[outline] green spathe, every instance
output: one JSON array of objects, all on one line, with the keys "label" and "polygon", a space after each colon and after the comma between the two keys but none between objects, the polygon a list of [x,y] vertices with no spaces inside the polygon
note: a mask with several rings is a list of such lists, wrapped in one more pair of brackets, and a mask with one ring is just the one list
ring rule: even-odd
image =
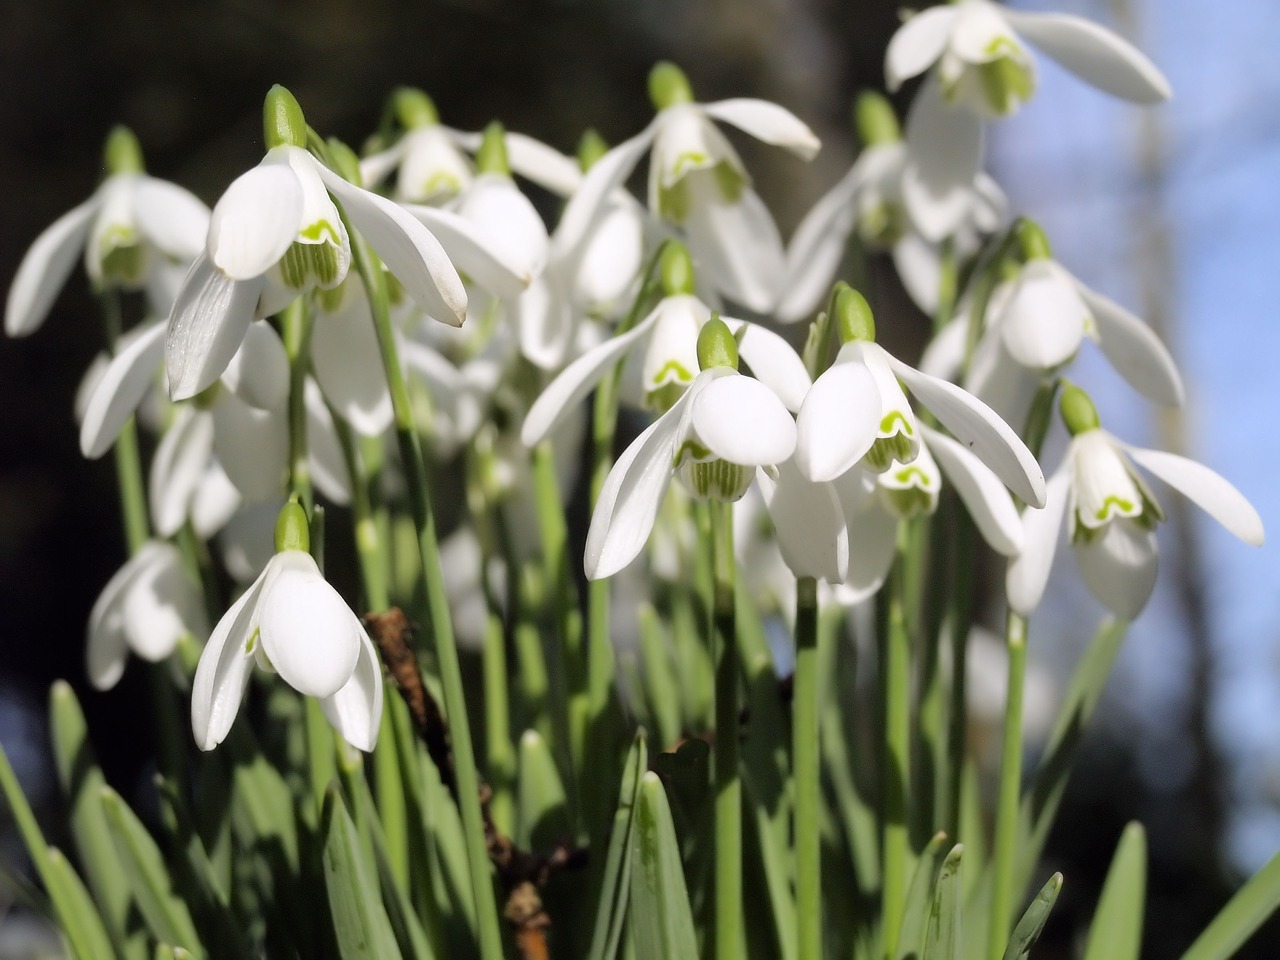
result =
[{"label": "green spathe", "polygon": [[588,128],[582,135],[578,145],[577,158],[580,169],[585,173],[608,152],[609,146],[606,140],[593,128]]},{"label": "green spathe", "polygon": [[1052,260],[1051,248],[1048,240],[1042,229],[1033,221],[1025,217],[1019,219],[1015,227],[1015,236],[1024,260],[1029,262],[1035,260]]},{"label": "green spathe", "polygon": [[1059,406],[1063,422],[1073,437],[1100,427],[1100,419],[1092,400],[1084,390],[1073,384],[1065,383],[1060,395]]},{"label": "green spathe", "polygon": [[439,117],[434,103],[428,95],[420,89],[412,87],[400,87],[392,94],[391,107],[397,120],[408,131],[438,125]]},{"label": "green spathe", "polygon": [[664,296],[670,297],[693,294],[695,290],[695,283],[693,263],[687,248],[680,242],[671,240],[662,248],[659,264],[659,274]]},{"label": "green spathe", "polygon": [[511,173],[505,138],[505,130],[502,123],[496,120],[490,122],[485,128],[481,144],[476,154],[477,172],[497,174],[510,178]]},{"label": "green spathe", "polygon": [[284,146],[306,147],[307,138],[307,126],[301,107],[290,91],[282,85],[276,84],[269,91],[265,99],[263,108],[264,138],[268,149]]},{"label": "green spathe", "polygon": [[685,74],[678,66],[668,61],[660,61],[651,70],[648,80],[649,95],[654,108],[659,111],[676,105],[690,103],[694,100],[690,84]]},{"label": "green spathe", "polygon": [[145,169],[141,147],[136,137],[130,129],[123,125],[116,125],[111,130],[104,144],[104,165],[108,176],[136,173],[142,173]]},{"label": "green spathe", "polygon": [[859,95],[854,106],[854,124],[860,140],[865,147],[899,142],[902,138],[900,126],[895,112],[887,98],[877,92],[868,90]]},{"label": "green spathe", "polygon": [[305,510],[296,499],[292,499],[283,506],[278,515],[275,526],[274,539],[276,553],[292,550],[309,552],[310,546],[309,525]]},{"label": "green spathe", "polygon": [[836,321],[838,334],[842,345],[852,342],[875,342],[875,326],[873,313],[867,301],[863,295],[842,281],[838,283],[833,291],[831,303],[831,311]]},{"label": "green spathe", "polygon": [[738,366],[738,344],[731,331],[718,314],[713,313],[710,319],[703,326],[699,334],[697,344],[697,354],[701,371],[714,367],[721,366],[729,367],[736,370]]}]

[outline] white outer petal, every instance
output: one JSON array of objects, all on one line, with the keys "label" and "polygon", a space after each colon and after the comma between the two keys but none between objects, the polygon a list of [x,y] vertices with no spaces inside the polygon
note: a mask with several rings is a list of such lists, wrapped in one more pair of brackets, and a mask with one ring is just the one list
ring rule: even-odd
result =
[{"label": "white outer petal", "polygon": [[279,336],[270,324],[263,322],[252,322],[246,330],[242,342],[221,376],[222,383],[246,403],[260,410],[281,410],[287,401],[289,385],[289,365],[287,353]]},{"label": "white outer petal", "polygon": [[138,574],[125,594],[123,607],[125,632],[130,649],[141,658],[153,662],[162,661],[173,652],[180,637],[189,633],[202,638],[206,629],[202,596],[185,571],[181,555],[175,546],[163,542],[149,563],[140,567]]},{"label": "white outer petal", "polygon": [[983,537],[996,552],[1006,556],[1014,556],[1022,550],[1023,532],[1018,512],[1007,490],[998,478],[973,454],[954,440],[921,424],[921,428],[930,451],[963,502]]},{"label": "white outer petal", "polygon": [[508,131],[504,138],[511,171],[562,197],[569,197],[580,187],[584,176],[576,160],[525,134]]},{"label": "white outer petal", "polygon": [[923,373],[955,382],[963,367],[968,334],[968,312],[961,312],[939,332],[934,337],[926,347],[921,359],[918,369]]},{"label": "white outer petal", "polygon": [[460,271],[481,287],[500,299],[508,299],[519,295],[533,279],[526,266],[503,256],[501,251],[493,248],[478,227],[455,212],[422,205],[405,205],[405,209],[421,222],[435,235],[450,258]]},{"label": "white outer petal", "polygon": [[849,541],[847,528],[838,497],[830,484],[809,482],[798,470],[793,459],[777,464],[777,482],[763,469],[757,470],[757,479],[774,525],[778,547],[786,564],[796,577],[809,576],[835,584],[844,581],[849,561]]},{"label": "white outer petal", "polygon": [[902,379],[911,391],[959,441],[971,450],[1022,500],[1034,507],[1043,507],[1045,500],[1045,480],[1039,464],[1013,429],[985,404],[962,389],[946,381],[923,374],[885,353],[893,372]]},{"label": "white outer petal", "polygon": [[229,392],[219,396],[212,410],[214,427],[213,448],[219,462],[236,487],[249,503],[277,496],[283,489],[288,475],[288,426],[285,411],[264,411],[249,406]]},{"label": "white outer petal", "polygon": [[822,143],[809,127],[789,110],[773,102],[751,98],[734,98],[701,105],[703,110],[709,116],[737,127],[762,142],[782,147],[810,161],[820,149]]},{"label": "white outer petal", "polygon": [[786,250],[786,266],[781,298],[774,313],[785,323],[796,322],[809,316],[821,305],[844,255],[846,243],[855,223],[857,212],[855,197],[862,184],[862,169],[856,164],[828,193],[818,200],[797,227]]},{"label": "white outer petal", "polygon": [[1262,520],[1248,500],[1230,483],[1210,468],[1187,458],[1166,452],[1121,445],[1132,460],[1183,494],[1207,512],[1230,532],[1252,546],[1261,546],[1265,538]]},{"label": "white outer petal", "polygon": [[387,150],[361,158],[359,162],[361,185],[367,188],[373,188],[382,182],[402,161],[409,139],[407,134]]},{"label": "white outer petal", "polygon": [[887,90],[895,92],[904,81],[924,72],[941,56],[947,45],[958,11],[957,6],[944,4],[928,8],[912,16],[894,33],[887,46],[885,60],[885,79]]},{"label": "white outer petal", "polygon": [[157,534],[164,537],[175,535],[185,521],[196,489],[212,456],[214,426],[211,414],[184,406],[159,442],[151,466],[148,485],[151,520]]},{"label": "white outer petal", "polygon": [[908,231],[893,245],[892,256],[895,268],[906,292],[921,311],[931,315],[937,310],[940,278],[942,274],[940,248],[916,232]]},{"label": "white outer petal", "polygon": [[1171,90],[1166,78],[1145,55],[1114,33],[1086,19],[1059,13],[1035,13],[1004,10],[1005,17],[1021,35],[1065,68],[1086,82],[1117,97],[1142,104],[1155,104],[1171,98]]},{"label": "white outer petal", "polygon": [[193,530],[201,539],[208,540],[224,528],[234,515],[242,502],[242,497],[217,461],[212,461],[201,478],[190,501],[190,514]]},{"label": "white outer petal", "polygon": [[304,398],[307,416],[308,456],[309,465],[317,490],[334,504],[345,505],[350,502],[352,485],[346,462],[334,422],[326,405],[320,388],[311,377],[305,381]]},{"label": "white outer petal", "polygon": [[713,378],[697,395],[691,404],[691,421],[695,434],[710,451],[721,459],[744,466],[761,466],[777,464],[790,458],[796,446],[796,426],[790,414],[776,395],[759,381],[739,373]]},{"label": "white outer petal", "polygon": [[209,209],[199,198],[184,188],[164,180],[144,175],[140,177],[133,190],[134,213],[140,233],[155,247],[166,255],[181,261],[185,267],[204,251],[211,215]]},{"label": "white outer petal", "polygon": [[791,412],[798,412],[813,383],[802,359],[785,339],[762,325],[723,316],[723,320],[737,339],[740,359],[745,362],[754,377],[770,388]]},{"label": "white outer petal", "polygon": [[1143,321],[1113,301],[1093,291],[1076,281],[1078,290],[1093,318],[1100,347],[1112,365],[1128,383],[1149,399],[1167,406],[1181,406],[1184,396],[1183,385],[1175,362],[1162,341]]},{"label": "white outer petal", "polygon": [[99,379],[86,404],[80,431],[80,449],[85,458],[96,459],[102,456],[112,445],[127,421],[141,403],[147,391],[155,381],[163,352],[164,324],[156,324],[135,337],[109,364]]},{"label": "white outer petal", "polygon": [[559,370],[563,365],[576,329],[575,317],[560,286],[561,281],[552,272],[545,272],[511,304],[510,317],[516,328],[521,352],[525,358],[541,369],[549,371]]},{"label": "white outer petal", "polygon": [[1097,599],[1118,617],[1128,620],[1135,619],[1145,606],[1154,588],[1158,571],[1158,556],[1155,534],[1130,520],[1118,519],[1107,524],[1093,539],[1073,546],[1078,568],[1086,584]]},{"label": "white outer petal", "polygon": [[361,281],[353,276],[348,282],[355,285],[346,292],[341,308],[335,313],[318,312],[313,326],[311,344],[311,362],[316,381],[335,410],[360,435],[370,437],[381,436],[390,426],[394,417],[391,400],[376,333]]},{"label": "white outer petal", "polygon": [[127,651],[123,612],[124,603],[129,589],[146,567],[158,561],[166,545],[156,541],[149,541],[106,582],[92,608],[88,622],[86,640],[86,669],[89,680],[96,689],[107,690],[115,686],[124,670]]},{"label": "white outer petal", "polygon": [[936,243],[957,232],[971,212],[974,198],[973,185],[982,161],[983,145],[981,121],[962,105],[949,105],[944,101],[935,79],[929,78],[922,85],[908,113],[906,135],[910,155],[902,180],[903,200],[911,220],[926,239]]},{"label": "white outer petal", "polygon": [[896,551],[898,520],[881,506],[879,498],[867,489],[865,472],[858,467],[839,477],[833,485],[839,499],[848,529],[849,545],[849,562],[845,582],[835,589],[841,604],[860,603],[878,591],[887,577]]},{"label": "white outer petal", "polygon": [[381,663],[366,632],[355,615],[351,614],[354,627],[359,633],[360,649],[357,664],[348,682],[333,695],[320,699],[320,706],[330,723],[349,744],[365,752],[371,752],[376,745],[381,717],[383,689]]},{"label": "white outer petal", "polygon": [[264,273],[277,263],[295,240],[301,227],[304,203],[303,186],[283,155],[273,151],[256,167],[241,175],[230,185],[216,204],[210,219],[206,244],[209,261],[231,280],[248,280]]},{"label": "white outer petal", "polygon": [[198,747],[206,751],[213,749],[225,738],[235,719],[254,661],[253,654],[244,650],[257,624],[257,606],[264,582],[271,571],[269,564],[244,594],[233,604],[216,625],[202,653],[192,685],[192,731]]},{"label": "white outer petal", "polygon": [[187,399],[204,390],[218,379],[237,350],[254,315],[265,280],[262,276],[244,281],[233,280],[222,272],[203,254],[191,267],[175,302],[169,319],[165,347],[165,363],[171,399]]},{"label": "white outer petal", "polygon": [[435,319],[459,327],[465,321],[467,298],[463,284],[444,249],[432,233],[406,210],[389,200],[349,183],[317,162],[316,167],[326,187],[343,205],[350,222],[367,240],[412,298]]},{"label": "white outer petal", "polygon": [[1006,349],[1015,360],[1026,367],[1037,370],[1052,370],[1068,362],[1078,351],[1085,333],[1088,311],[1071,278],[1051,260],[1039,259],[1028,262],[1022,269],[997,322]]},{"label": "white outer petal", "polygon": [[706,272],[708,281],[723,295],[759,313],[770,313],[780,293],[786,270],[786,257],[778,230],[770,212],[753,189],[746,187],[737,203],[725,203],[714,199],[692,200],[685,227],[689,238],[689,247],[699,269]]},{"label": "white outer petal", "polygon": [[500,174],[480,174],[458,198],[456,212],[475,226],[484,245],[500,259],[513,267],[518,276],[531,279],[540,274],[545,267],[548,255],[549,239],[545,225],[530,200],[520,192],[513,180]]},{"label": "white outer petal", "polygon": [[1069,450],[1061,466],[1050,478],[1046,487],[1046,501],[1042,510],[1026,510],[1022,516],[1023,544],[1021,553],[1010,562],[1006,577],[1006,589],[1008,601],[1013,610],[1025,617],[1030,616],[1039,604],[1046,586],[1061,536],[1063,522],[1070,500],[1070,476],[1069,465],[1072,459]]},{"label": "white outer petal", "polygon": [[25,254],[8,291],[5,316],[5,333],[12,337],[28,335],[40,327],[84,248],[91,224],[100,204],[100,195],[96,194],[90,199],[62,215],[40,234]]},{"label": "white outer petal", "polygon": [[879,389],[872,374],[863,363],[841,362],[833,365],[819,377],[807,395],[797,418],[796,464],[800,472],[812,481],[831,481],[845,473],[868,452],[876,438],[880,419],[881,401]]}]

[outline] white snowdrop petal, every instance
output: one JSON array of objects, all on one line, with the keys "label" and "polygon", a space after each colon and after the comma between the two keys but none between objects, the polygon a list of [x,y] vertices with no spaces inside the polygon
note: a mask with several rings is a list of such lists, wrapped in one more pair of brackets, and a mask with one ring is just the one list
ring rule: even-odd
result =
[{"label": "white snowdrop petal", "polygon": [[645,221],[647,214],[630,195],[619,189],[604,200],[598,218],[576,264],[557,264],[572,279],[570,287],[574,301],[590,312],[612,312],[636,282],[645,258]]},{"label": "white snowdrop petal", "polygon": [[902,183],[903,199],[912,222],[926,239],[936,243],[956,233],[969,214],[973,204],[972,185],[981,165],[983,141],[981,120],[961,105],[951,106],[944,101],[936,80],[930,77],[921,87],[908,113],[906,132],[909,156]]},{"label": "white snowdrop petal", "polygon": [[854,200],[862,181],[860,168],[856,164],[834,187],[815,204],[796,229],[786,249],[786,264],[781,297],[774,313],[784,323],[795,322],[808,317],[821,306],[830,289],[833,278],[843,258],[847,241],[856,221],[857,209]]},{"label": "white snowdrop petal", "polygon": [[758,313],[771,312],[781,290],[786,268],[786,259],[781,239],[771,214],[754,190],[747,187],[736,204],[714,199],[692,202],[685,226],[689,239],[689,247],[700,273],[705,272],[707,281],[722,295]]},{"label": "white snowdrop petal", "polygon": [[917,233],[908,231],[892,247],[892,257],[895,268],[905,290],[919,309],[929,315],[937,311],[939,286],[942,273],[940,248]]},{"label": "white snowdrop petal", "polygon": [[839,500],[831,484],[809,482],[800,472],[792,459],[777,464],[777,482],[762,468],[757,471],[757,478],[774,525],[778,546],[785,562],[796,577],[809,576],[832,583],[843,581],[849,568],[849,536]]},{"label": "white snowdrop petal", "polygon": [[912,16],[894,33],[886,49],[885,64],[885,79],[887,90],[895,92],[904,81],[924,72],[940,57],[945,49],[958,12],[957,6],[945,4],[928,8]]},{"label": "white snowdrop petal", "polygon": [[1134,462],[1143,467],[1194,502],[1238,538],[1252,545],[1261,546],[1265,538],[1262,520],[1252,505],[1234,486],[1210,468],[1187,458],[1170,453],[1124,445],[1125,449]]},{"label": "white snowdrop petal", "polygon": [[839,499],[848,530],[849,546],[848,568],[844,582],[836,589],[842,603],[857,603],[873,595],[880,589],[888,575],[896,551],[898,520],[882,507],[874,492],[874,484],[869,490],[865,471],[854,469],[839,477],[832,485]]},{"label": "white snowdrop petal", "polygon": [[240,506],[242,497],[218,462],[212,461],[204,472],[192,497],[190,505],[190,516],[193,530],[201,539],[208,540],[225,527]]},{"label": "white snowdrop petal", "polygon": [[254,322],[249,324],[240,346],[232,357],[221,377],[222,383],[247,404],[261,410],[282,410],[287,400],[289,387],[289,366],[288,357],[281,339],[272,326],[265,322]]},{"label": "white snowdrop petal", "polygon": [[467,298],[462,282],[444,249],[431,231],[396,203],[351,184],[322,165],[317,164],[317,169],[328,190],[341,201],[352,224],[366,239],[412,298],[435,319],[459,327],[465,321]]},{"label": "white snowdrop petal", "polygon": [[41,326],[58,294],[65,283],[85,245],[91,223],[99,207],[101,197],[95,196],[62,215],[40,234],[24,256],[15,274],[7,295],[5,318],[5,333],[12,337],[29,335]]},{"label": "white snowdrop petal", "polygon": [[307,416],[308,460],[313,480],[318,491],[334,504],[345,505],[350,502],[352,486],[340,438],[321,391],[313,379],[307,378],[304,390],[304,400]]},{"label": "white snowdrop petal", "polygon": [[740,359],[745,362],[752,375],[776,394],[789,411],[798,412],[813,383],[802,359],[785,339],[762,325],[722,316],[723,320],[737,339]]},{"label": "white snowdrop petal", "polygon": [[568,352],[575,326],[569,305],[559,286],[559,280],[545,272],[514,302],[511,313],[517,332],[522,355],[542,370],[554,371],[560,368]]},{"label": "white snowdrop petal", "polygon": [[820,149],[822,143],[809,127],[789,110],[773,102],[751,98],[734,98],[702,105],[702,109],[709,116],[737,127],[764,143],[783,147],[806,160],[812,159]]},{"label": "white snowdrop petal", "polygon": [[1022,365],[1035,370],[1052,370],[1069,361],[1078,351],[1084,335],[1088,311],[1070,279],[1050,261],[1041,259],[1029,262],[1022,269],[998,320],[1001,336],[1010,355]]},{"label": "white snowdrop petal", "polygon": [[545,225],[530,201],[519,190],[511,178],[498,174],[480,174],[458,198],[456,212],[475,226],[486,247],[504,262],[510,264],[520,277],[532,279],[541,273],[547,262],[549,240]]},{"label": "white snowdrop petal", "polygon": [[86,632],[86,669],[89,680],[96,689],[105,690],[113,688],[123,673],[127,653],[123,609],[128,590],[147,566],[154,563],[162,547],[158,541],[149,541],[108,580],[91,609]]},{"label": "white snowdrop petal", "polygon": [[173,423],[161,438],[151,465],[148,484],[151,519],[157,535],[164,537],[173,536],[183,526],[195,491],[212,456],[214,425],[211,414],[188,407],[179,410]]},{"label": "white snowdrop petal", "polygon": [[407,135],[389,149],[359,159],[359,165],[361,185],[367,188],[372,188],[383,182],[400,163],[411,136]]},{"label": "white snowdrop petal", "polygon": [[288,475],[288,423],[284,412],[264,411],[248,406],[233,394],[227,393],[219,397],[212,411],[214,427],[213,450],[224,470],[246,501],[253,502],[277,496],[283,488]]},{"label": "white snowdrop petal", "polygon": [[350,614],[352,628],[358,632],[360,647],[356,666],[349,680],[336,693],[320,700],[320,705],[328,721],[349,744],[365,752],[371,752],[376,745],[381,717],[383,685],[380,661],[366,632],[354,614]]},{"label": "white snowdrop petal", "polygon": [[484,290],[501,299],[508,299],[519,295],[533,279],[525,264],[520,263],[489,243],[481,228],[454,212],[423,205],[406,205],[405,208],[434,234],[456,267]]},{"label": "white snowdrop petal", "polygon": [[983,537],[997,553],[1007,556],[1014,556],[1022,549],[1023,532],[1018,512],[1005,486],[974,454],[952,439],[921,424],[928,447],[949,481],[953,485]]},{"label": "white snowdrop petal", "polygon": [[954,381],[959,375],[963,367],[968,335],[968,311],[962,310],[955,319],[938,332],[926,347],[918,367],[922,373],[948,380]]},{"label": "white snowdrop petal", "polygon": [[691,421],[698,438],[719,458],[744,466],[761,466],[779,463],[790,458],[796,446],[796,427],[791,415],[776,395],[759,381],[745,375],[728,375],[715,378],[703,388],[692,402]]},{"label": "white snowdrop petal", "polygon": [[81,422],[80,449],[85,458],[96,459],[110,449],[126,422],[142,402],[147,390],[154,384],[163,353],[164,324],[156,324],[137,336],[109,363],[90,396]]},{"label": "white snowdrop petal", "polygon": [[180,637],[185,633],[202,634],[204,625],[200,597],[183,569],[181,556],[175,547],[162,543],[152,562],[145,566],[125,594],[123,609],[125,633],[130,649],[140,657],[151,662],[161,661],[172,653]]},{"label": "white snowdrop petal", "polygon": [[311,361],[316,382],[336,411],[358,434],[370,437],[380,436],[391,426],[394,414],[376,332],[361,283],[354,277],[348,280],[356,285],[348,291],[342,308],[336,313],[317,312],[312,330]]},{"label": "white snowdrop petal", "polygon": [[265,280],[261,276],[245,281],[232,280],[221,271],[203,254],[191,267],[174,304],[168,323],[165,345],[165,363],[171,399],[188,399],[212,385],[223,372],[243,340],[245,332],[254,315]]},{"label": "white snowdrop petal", "polygon": [[959,441],[976,455],[1023,501],[1035,507],[1043,507],[1045,494],[1045,480],[1039,464],[1013,429],[985,404],[962,389],[946,381],[925,375],[885,353],[893,371],[915,395]]},{"label": "white snowdrop petal", "polygon": [[830,481],[845,473],[867,453],[878,434],[881,405],[880,394],[874,377],[863,363],[841,362],[833,365],[818,378],[806,397],[796,422],[797,434],[796,460],[799,471],[812,481]]},{"label": "white snowdrop petal", "polygon": [[207,254],[211,263],[231,280],[246,280],[262,275],[279,261],[297,237],[302,221],[304,202],[303,188],[296,174],[282,157],[269,155],[261,164],[238,177],[226,190],[215,206],[209,224],[207,243]]},{"label": "white snowdrop petal", "polygon": [[1169,82],[1146,56],[1118,35],[1091,21],[1067,14],[1022,12],[1005,9],[1004,15],[1019,33],[1062,66],[1086,82],[1112,95],[1140,104],[1155,104],[1171,98]]},{"label": "white snowdrop petal", "polygon": [[215,627],[203,651],[193,680],[191,704],[192,733],[200,750],[211,750],[224,740],[235,719],[254,661],[249,645],[257,621],[256,610],[264,582],[269,572],[268,567],[226,612]]},{"label": "white snowdrop petal", "polygon": [[347,683],[356,667],[360,652],[360,629],[347,605],[320,572],[311,556],[301,551],[292,550],[278,553],[267,568],[274,574],[264,586],[259,604],[259,623],[263,650],[280,677],[301,693],[319,698],[333,696]]},{"label": "white snowdrop petal", "polygon": [[1118,617],[1128,620],[1135,619],[1145,606],[1154,589],[1158,571],[1158,556],[1155,534],[1132,521],[1121,519],[1108,524],[1092,538],[1074,546],[1073,551],[1083,580],[1097,599]]},{"label": "white snowdrop petal", "polygon": [[1050,478],[1046,486],[1046,501],[1042,510],[1025,510],[1022,516],[1023,541],[1021,553],[1010,562],[1006,577],[1006,591],[1009,605],[1022,616],[1030,616],[1039,604],[1046,586],[1061,536],[1063,520],[1068,508],[1071,480],[1069,470],[1070,454],[1062,466]]},{"label": "white snowdrop petal", "polygon": [[576,159],[561,153],[553,148],[525,134],[507,131],[504,138],[510,167],[513,172],[562,197],[569,197],[579,188],[584,176]]},{"label": "white snowdrop petal", "polygon": [[185,267],[204,250],[211,217],[209,209],[199,198],[184,188],[164,180],[144,175],[139,178],[133,189],[134,212],[139,230],[151,244],[166,255],[181,261]]},{"label": "white snowdrop petal", "polygon": [[1078,284],[1078,290],[1093,317],[1100,347],[1112,365],[1127,382],[1149,399],[1166,406],[1180,406],[1183,401],[1184,393],[1180,374],[1172,357],[1157,335],[1140,319],[1110,299]]}]

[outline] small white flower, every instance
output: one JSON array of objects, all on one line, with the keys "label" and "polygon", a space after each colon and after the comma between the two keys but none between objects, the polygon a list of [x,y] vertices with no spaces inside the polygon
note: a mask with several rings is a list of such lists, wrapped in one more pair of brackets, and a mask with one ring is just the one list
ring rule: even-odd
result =
[{"label": "small white flower", "polygon": [[297,548],[278,551],[257,579],[217,623],[201,657],[192,689],[192,731],[201,750],[211,750],[227,736],[236,715],[254,664],[275,672],[300,693],[317,698],[329,722],[352,745],[367,752],[374,748],[381,714],[382,690],[381,667],[371,641],[357,617],[324,578],[310,554]]},{"label": "small white flower", "polygon": [[127,653],[131,651],[147,661],[158,662],[169,656],[182,636],[190,635],[202,638],[207,629],[200,590],[187,576],[179,550],[168,542],[149,541],[108,581],[91,610],[87,633],[86,656],[87,675],[96,689],[105,690],[114,687],[124,672]]}]

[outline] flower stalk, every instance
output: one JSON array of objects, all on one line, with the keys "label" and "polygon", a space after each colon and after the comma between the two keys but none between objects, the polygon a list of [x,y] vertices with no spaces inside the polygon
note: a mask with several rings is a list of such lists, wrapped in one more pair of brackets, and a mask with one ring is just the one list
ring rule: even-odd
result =
[{"label": "flower stalk", "polygon": [[796,649],[793,714],[793,774],[795,790],[794,835],[796,878],[797,960],[820,960],[822,938],[820,830],[821,818],[820,743],[820,691],[818,665],[818,615],[817,580],[812,577],[799,577],[797,581],[795,635]]},{"label": "flower stalk", "polygon": [[737,648],[732,513],[732,503],[716,501],[710,504],[713,566],[713,601],[711,613],[711,633],[715,646],[715,748],[713,754],[715,801],[715,953],[717,960],[738,960],[743,954],[741,943],[742,913],[742,792],[739,768],[739,661]]}]

